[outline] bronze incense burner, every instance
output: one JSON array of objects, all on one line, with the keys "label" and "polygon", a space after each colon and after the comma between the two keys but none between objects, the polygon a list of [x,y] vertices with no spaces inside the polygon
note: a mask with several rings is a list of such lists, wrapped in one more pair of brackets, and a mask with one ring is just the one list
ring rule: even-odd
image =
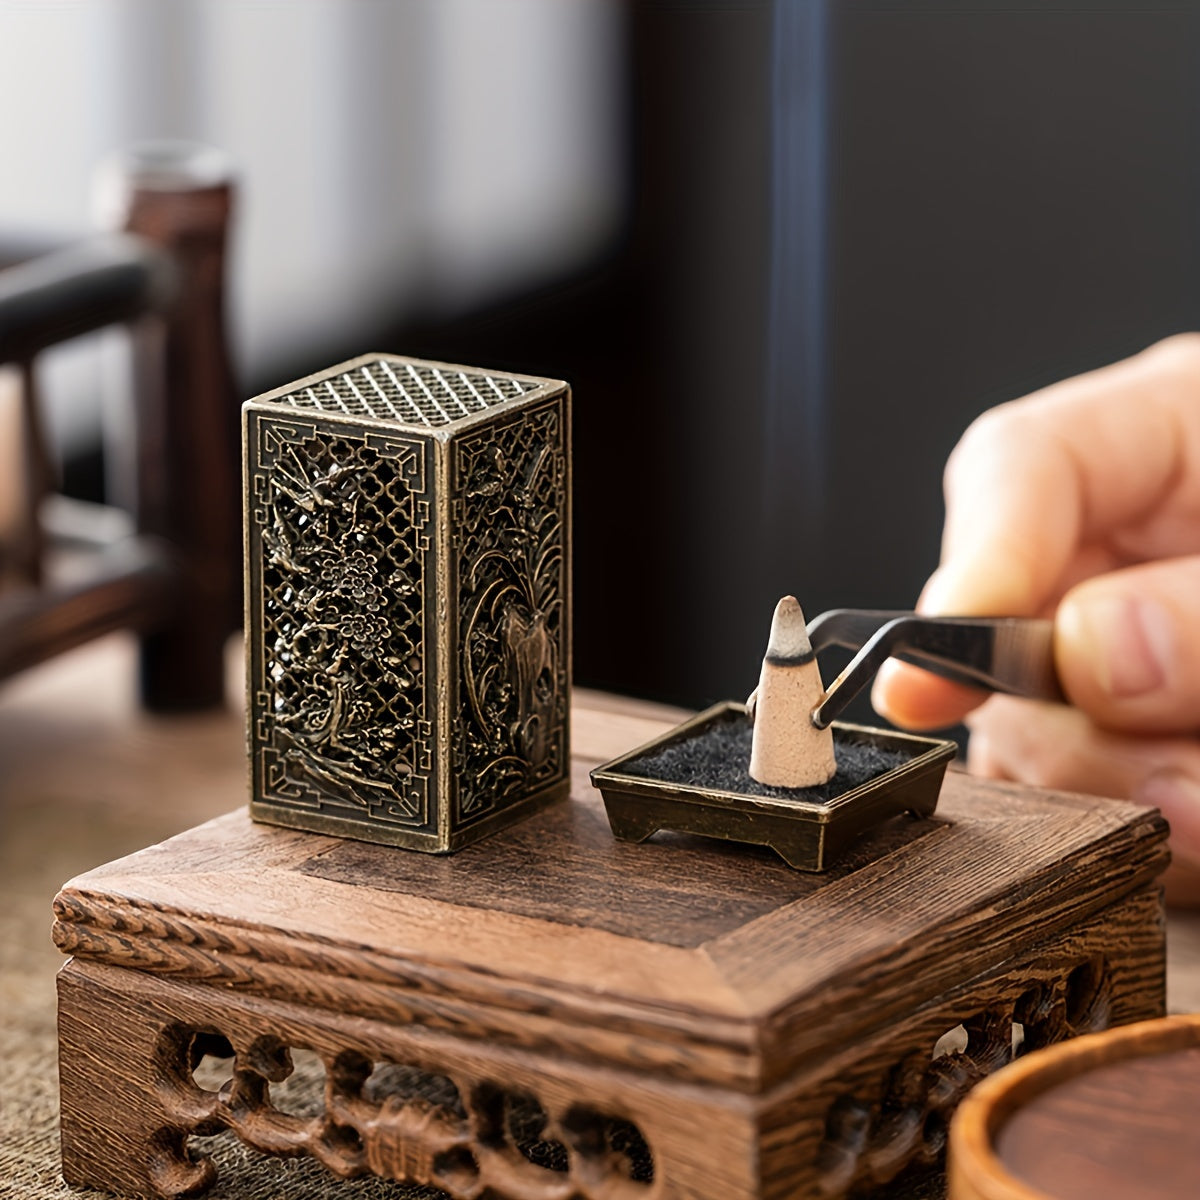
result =
[{"label": "bronze incense burner", "polygon": [[[932,617],[909,612],[843,609],[824,612],[805,627],[794,597],[785,597],[777,606],[759,685],[748,706],[722,703],[592,772],[592,780],[601,791],[615,837],[641,842],[662,828],[769,846],[795,868],[822,871],[868,829],[905,812],[925,817],[933,814],[946,768],[958,750],[953,742],[834,721],[887,658],[895,656],[963,684],[1058,702],[1064,697],[1054,664],[1052,623],[1018,618]],[[773,751],[804,771],[814,759],[815,736],[831,729],[836,773],[830,778],[827,768],[794,781],[816,786],[764,786],[762,779],[781,782],[773,773],[756,770],[751,741],[758,752],[764,687],[773,693]],[[816,653],[834,644],[857,651],[849,665],[823,690],[816,661]],[[741,744],[728,733],[741,730]]]},{"label": "bronze incense burner", "polygon": [[[857,748],[872,752],[876,760],[848,781],[840,773],[822,788],[762,788],[744,770],[727,770],[720,786],[702,783],[706,741],[711,742],[710,757],[729,759],[726,736],[736,726],[748,726],[746,705],[723,701],[653,740],[593,770],[590,777],[601,793],[614,837],[639,843],[663,829],[770,847],[794,868],[821,872],[839,858],[860,836],[882,822],[905,813],[928,818],[935,810],[944,773],[957,748],[953,742],[836,722],[832,728],[839,757],[852,758]],[[671,764],[670,750],[696,748],[687,766]],[[670,777],[690,773],[691,779]],[[882,768],[870,775],[872,765]]]},{"label": "bronze incense burner", "polygon": [[569,781],[570,605],[570,473],[569,388],[562,382],[376,354],[353,360],[253,399],[244,406],[248,688],[252,816],[257,820],[433,852],[451,851],[566,795]]}]

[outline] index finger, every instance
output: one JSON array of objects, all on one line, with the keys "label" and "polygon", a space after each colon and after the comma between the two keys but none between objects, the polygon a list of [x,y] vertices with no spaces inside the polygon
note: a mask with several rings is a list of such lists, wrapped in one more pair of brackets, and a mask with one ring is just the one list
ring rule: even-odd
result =
[{"label": "index finger", "polygon": [[[1193,515],[1200,503],[1200,336],[1188,335],[1164,341],[1135,357],[1067,381],[990,411],[973,424],[950,457],[945,476],[947,514],[940,566],[924,590],[917,609],[932,614],[1033,616],[1043,613],[1082,575],[1109,568],[1124,554],[1134,558],[1194,552],[1197,530]],[[893,661],[880,676],[873,696],[877,709],[898,723],[924,729],[955,723],[985,696]]]},{"label": "index finger", "polygon": [[[1087,547],[1121,535],[1180,499],[1174,494],[1190,479],[1192,495],[1200,495],[1200,336],[1190,335],[1160,343],[1135,357],[1061,383],[986,413],[969,428],[948,462],[945,476],[946,516],[941,563],[922,600],[922,611],[947,614],[1033,616],[1057,599],[1075,556]],[[1188,547],[1155,547],[1155,555],[1187,552]]]}]

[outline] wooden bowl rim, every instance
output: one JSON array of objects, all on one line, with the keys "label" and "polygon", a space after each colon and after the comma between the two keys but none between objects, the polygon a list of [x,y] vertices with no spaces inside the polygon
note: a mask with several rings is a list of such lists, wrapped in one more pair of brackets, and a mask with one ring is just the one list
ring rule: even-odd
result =
[{"label": "wooden bowl rim", "polygon": [[1200,1012],[1156,1018],[1077,1037],[1037,1051],[1017,1060],[980,1082],[961,1103],[951,1124],[948,1154],[949,1200],[1056,1200],[1051,1196],[1011,1174],[995,1152],[995,1136],[1019,1107],[1045,1092],[1096,1067],[1200,1046]]}]

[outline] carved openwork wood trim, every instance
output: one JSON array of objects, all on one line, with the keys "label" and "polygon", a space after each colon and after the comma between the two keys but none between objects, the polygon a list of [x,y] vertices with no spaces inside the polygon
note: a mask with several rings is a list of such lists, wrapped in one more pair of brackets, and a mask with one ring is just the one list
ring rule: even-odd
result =
[{"label": "carved openwork wood trim", "polygon": [[915,1050],[874,1081],[844,1092],[833,1101],[826,1112],[824,1137],[819,1152],[816,1196],[833,1198],[888,1184],[911,1165],[933,1166],[943,1163],[950,1119],[961,1100],[977,1082],[1019,1056],[1070,1037],[1108,1028],[1112,1010],[1112,975],[1106,956],[1097,954],[1067,962],[1056,977],[1018,980],[991,1005],[963,1015],[960,1025],[949,1027],[931,1048]]},{"label": "carved openwork wood trim", "polygon": [[[268,1155],[312,1157],[342,1179],[367,1175],[437,1188],[454,1200],[649,1200],[658,1197],[652,1153],[636,1124],[579,1102],[550,1111],[538,1097],[497,1080],[464,1078],[379,1059],[352,1047],[321,1056],[325,1071],[324,1101],[316,1115],[299,1115],[275,1106],[271,1089],[293,1072],[292,1048],[272,1034],[262,1034],[236,1047],[220,1031],[176,1024],[162,1030],[156,1051],[156,1087],[168,1120],[152,1137],[150,1179],[159,1195],[172,1198],[199,1195],[216,1181],[217,1170],[211,1158],[197,1155],[189,1140],[229,1130],[249,1148]],[[205,1058],[233,1060],[230,1078],[216,1091],[197,1082],[196,1068]]]}]

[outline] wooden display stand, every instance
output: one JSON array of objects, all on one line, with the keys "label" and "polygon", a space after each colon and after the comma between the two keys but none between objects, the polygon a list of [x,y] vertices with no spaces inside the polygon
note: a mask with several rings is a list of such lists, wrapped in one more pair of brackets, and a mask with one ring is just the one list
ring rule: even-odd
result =
[{"label": "wooden display stand", "polygon": [[[1157,877],[1166,863],[1165,824],[1151,809],[948,776],[936,818],[898,820],[870,835],[827,875],[796,873],[769,852],[664,834],[640,846],[614,841],[586,770],[622,746],[584,744],[600,718],[577,715],[572,799],[453,856],[439,858],[256,824],[240,811],[73,880],[56,899],[56,942],[73,957],[59,975],[63,1166],[68,1183],[165,1198],[200,1193],[214,1180],[212,1163],[189,1155],[188,1139],[227,1130],[264,1155],[312,1155],[343,1178],[369,1174],[430,1185],[457,1199],[835,1197],[889,1183],[912,1165],[939,1161],[951,1112],[972,1084],[1024,1048],[1163,1013],[1164,927]],[[319,1053],[326,1067],[324,1110],[312,1117],[280,1112],[270,1094],[299,1046]],[[234,1057],[231,1082],[205,1091],[192,1075],[202,1056]]]}]

